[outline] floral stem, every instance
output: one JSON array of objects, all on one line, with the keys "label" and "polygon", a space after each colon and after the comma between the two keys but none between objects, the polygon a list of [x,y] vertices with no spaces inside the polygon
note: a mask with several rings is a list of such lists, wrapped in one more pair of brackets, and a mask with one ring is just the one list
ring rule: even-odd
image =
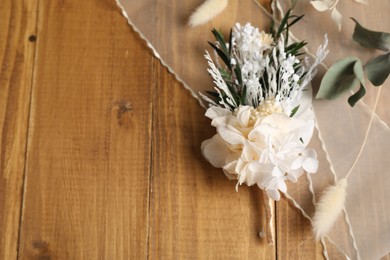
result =
[{"label": "floral stem", "polygon": [[275,243],[275,213],[274,215],[275,207],[275,202],[271,199],[269,197],[266,193],[266,192],[263,191],[263,198],[266,215],[266,221],[267,225],[266,230],[268,244],[271,245]]}]

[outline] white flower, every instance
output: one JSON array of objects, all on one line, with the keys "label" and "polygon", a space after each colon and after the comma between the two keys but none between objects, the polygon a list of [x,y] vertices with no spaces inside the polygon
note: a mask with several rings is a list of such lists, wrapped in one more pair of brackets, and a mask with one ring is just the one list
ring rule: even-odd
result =
[{"label": "white flower", "polygon": [[[339,31],[341,30],[342,22],[342,15],[337,9],[337,5],[339,1],[340,0],[312,0],[310,2],[315,9],[320,12],[330,11],[332,20],[335,22],[338,27]],[[355,0],[355,2],[368,5],[368,0]]]},{"label": "white flower", "polygon": [[206,111],[206,116],[213,120],[211,124],[217,129],[217,134],[202,143],[202,152],[204,156],[214,167],[222,168],[228,178],[238,180],[237,187],[244,183],[250,186],[256,184],[268,194],[274,200],[280,200],[279,191],[287,192],[286,179],[295,182],[304,171],[315,173],[318,167],[318,163],[315,151],[306,147],[311,138],[314,127],[314,119],[308,119],[292,118],[283,113],[276,111],[269,110],[267,114],[261,114],[261,108],[254,108],[250,106],[240,106],[233,111],[220,107],[212,106]]}]

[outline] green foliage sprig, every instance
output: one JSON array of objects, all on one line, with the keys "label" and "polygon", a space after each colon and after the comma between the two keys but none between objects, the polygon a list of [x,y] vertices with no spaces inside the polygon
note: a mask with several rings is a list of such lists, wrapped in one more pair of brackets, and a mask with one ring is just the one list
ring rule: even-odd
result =
[{"label": "green foliage sprig", "polygon": [[[214,29],[211,31],[215,38],[216,42],[208,42],[210,46],[214,49],[218,56],[225,66],[219,68],[221,74],[231,93],[236,104],[241,105],[247,105],[246,102],[247,86],[243,83],[241,69],[238,62],[233,65],[231,62],[233,52],[232,33],[232,29],[230,32],[228,41],[226,41],[221,31]],[[275,27],[275,22],[271,22],[270,33],[274,40],[274,44],[278,42],[282,36],[284,40],[285,50],[286,54],[290,54],[297,57],[305,54],[301,50],[307,43],[304,41],[296,42],[289,44],[289,28],[295,24],[303,18],[303,15],[296,15],[292,14],[293,8],[295,4],[293,0],[293,7],[287,11],[285,15],[282,19],[278,27]],[[216,91],[207,91],[206,93],[213,99],[219,103],[221,98],[221,97]],[[266,75],[259,80],[264,89],[264,93],[269,89],[268,80],[265,79]],[[300,68],[300,64],[299,64],[294,68],[297,72]],[[228,95],[221,95],[225,102]],[[270,51],[269,56],[272,62],[273,58],[272,53]]]},{"label": "green foliage sprig", "polygon": [[369,30],[360,25],[354,18],[350,18],[355,22],[355,28],[353,36],[353,40],[366,48],[380,50],[386,53],[370,59],[364,66],[358,57],[348,57],[333,64],[324,76],[321,83],[319,91],[316,98],[334,99],[338,97],[342,94],[360,85],[359,89],[348,99],[348,103],[353,107],[366,93],[364,75],[366,75],[370,82],[375,86],[379,86],[383,84],[390,74],[390,33],[374,31]]}]

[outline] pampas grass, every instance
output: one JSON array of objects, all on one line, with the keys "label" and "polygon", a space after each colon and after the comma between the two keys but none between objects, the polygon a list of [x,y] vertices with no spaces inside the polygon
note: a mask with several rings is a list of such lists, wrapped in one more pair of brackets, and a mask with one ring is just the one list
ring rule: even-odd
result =
[{"label": "pampas grass", "polygon": [[346,196],[347,179],[344,178],[336,182],[336,184],[328,187],[323,193],[317,205],[317,209],[313,218],[313,223],[312,221],[314,235],[316,240],[319,240],[330,230],[337,218],[343,210]]},{"label": "pampas grass", "polygon": [[192,14],[189,20],[189,26],[194,27],[206,23],[212,19],[220,13],[226,8],[228,1],[229,0],[206,0],[202,5],[198,7],[196,11]]}]

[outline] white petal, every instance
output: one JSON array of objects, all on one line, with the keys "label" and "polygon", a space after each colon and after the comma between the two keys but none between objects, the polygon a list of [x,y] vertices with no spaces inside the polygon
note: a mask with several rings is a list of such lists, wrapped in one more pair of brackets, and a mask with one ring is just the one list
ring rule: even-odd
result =
[{"label": "white petal", "polygon": [[276,201],[279,201],[280,199],[280,192],[279,194],[278,190],[274,189],[266,189],[266,192],[268,196],[272,199]]},{"label": "white petal", "polygon": [[303,163],[303,169],[309,173],[313,173],[317,172],[318,168],[318,161],[316,159],[310,158],[306,158],[304,162]]},{"label": "white petal", "polygon": [[249,106],[241,106],[237,114],[237,118],[243,126],[247,127],[248,125],[251,114],[251,107]]},{"label": "white petal", "polygon": [[253,161],[249,163],[248,168],[249,171],[254,173],[259,172],[261,172],[263,170],[261,166],[263,166],[257,161]]},{"label": "white petal", "polygon": [[292,170],[287,173],[287,179],[294,183],[296,183],[298,179],[304,172],[302,168],[299,168],[301,169]]},{"label": "white petal", "polygon": [[243,149],[242,152],[241,158],[246,161],[250,161],[259,160],[261,154],[261,150],[253,143],[248,141],[246,141]]},{"label": "white petal", "polygon": [[259,187],[264,187],[262,184],[268,179],[271,174],[270,168],[265,165],[261,164],[257,161],[253,161],[248,164],[247,170],[248,172],[248,178],[247,176],[248,181],[248,185],[258,184]]},{"label": "white petal", "polygon": [[226,125],[228,120],[228,118],[223,116],[219,117],[217,117],[212,120],[211,125],[214,127],[218,127],[222,125]]},{"label": "white petal", "polygon": [[304,160],[304,157],[302,156],[298,156],[300,157],[297,157],[294,161],[291,166],[291,169],[294,170],[301,168]]},{"label": "white petal", "polygon": [[245,165],[241,171],[239,173],[239,183],[240,185],[244,183],[246,183],[247,175],[247,165]]},{"label": "white petal", "polygon": [[306,147],[310,141],[312,137],[314,130],[314,120],[309,120],[305,122],[300,129],[300,131],[299,135],[303,142],[303,145]]},{"label": "white petal", "polygon": [[310,157],[314,159],[317,159],[317,154],[315,150],[311,148],[309,148],[305,150],[302,154],[306,157]]},{"label": "white petal", "polygon": [[230,180],[237,180],[238,175],[234,174],[232,174],[228,172],[224,169],[223,170],[223,171],[226,177]]},{"label": "white petal", "polygon": [[284,172],[277,166],[276,165],[273,169],[272,174],[272,176],[276,177],[280,177],[284,175]]},{"label": "white petal", "polygon": [[281,181],[278,181],[278,188],[281,192],[286,193],[287,191],[287,187],[284,181],[283,180],[279,180]]},{"label": "white petal", "polygon": [[223,166],[223,170],[227,173],[231,174],[232,175],[237,175],[237,172],[235,170],[237,165],[237,161],[233,161],[229,162]]},{"label": "white petal", "polygon": [[318,0],[316,1],[312,1],[310,2],[316,10],[322,12],[330,9],[334,3],[334,1],[328,1]]},{"label": "white petal", "polygon": [[247,171],[246,182],[247,185],[250,186],[251,186],[257,183],[257,174],[253,173],[254,172]]},{"label": "white petal", "polygon": [[245,140],[245,139],[240,132],[236,129],[229,125],[227,126],[219,126],[217,129],[218,134],[219,134],[224,141],[230,144],[235,145],[240,144],[244,144]]},{"label": "white petal", "polygon": [[294,108],[299,105],[299,109],[297,111],[294,116],[294,118],[305,120],[312,119],[314,118],[314,114],[312,109],[311,107],[312,101],[312,97],[313,93],[312,92],[312,88],[311,84],[309,84],[303,89],[302,93],[301,98],[300,98],[296,100],[291,104],[293,108]]},{"label": "white petal", "polygon": [[275,113],[268,116],[263,119],[262,124],[268,124],[273,127],[284,133],[288,133],[297,129],[301,127],[305,124],[305,121],[293,118],[291,118],[284,114],[279,113]]},{"label": "white petal", "polygon": [[201,148],[203,156],[215,167],[220,168],[224,166],[225,165],[225,161],[228,156],[231,152],[226,144],[221,138],[218,134],[216,134],[210,139],[203,141],[201,145]]},{"label": "white petal", "polygon": [[271,124],[270,122],[265,122],[263,121],[260,125],[256,126],[248,135],[248,139],[252,141],[252,142],[256,142],[259,146],[264,148],[265,149],[275,140],[273,139],[283,138],[287,135],[286,134],[279,126],[275,124]]},{"label": "white petal", "polygon": [[205,114],[205,116],[211,119],[214,119],[218,117],[232,115],[232,112],[229,110],[228,109],[216,106],[210,106],[212,107],[208,108]]}]

